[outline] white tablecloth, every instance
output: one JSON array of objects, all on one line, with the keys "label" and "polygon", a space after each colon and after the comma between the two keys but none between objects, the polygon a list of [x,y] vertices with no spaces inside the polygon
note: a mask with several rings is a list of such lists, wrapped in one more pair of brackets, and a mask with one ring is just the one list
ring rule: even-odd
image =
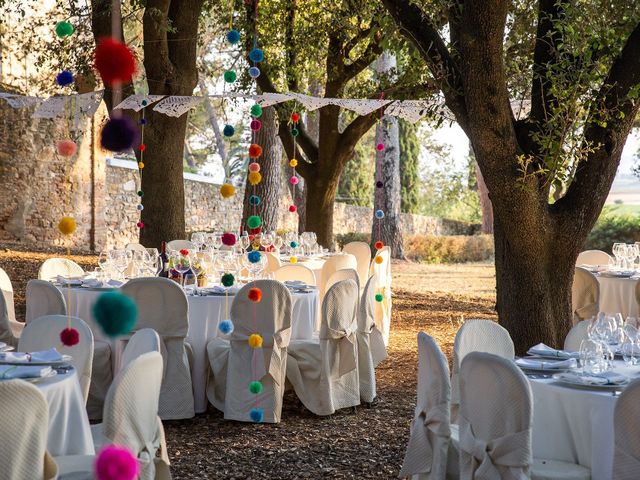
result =
[{"label": "white tablecloth", "polygon": [[[208,360],[206,349],[207,342],[219,334],[218,325],[226,316],[225,296],[188,296],[189,314],[189,329],[187,340],[193,350],[193,367],[192,365],[195,409],[196,413],[202,413],[207,409],[206,386],[208,370]],[[68,309],[71,315],[79,317],[89,324],[96,339],[108,341],[113,345],[114,359],[114,368],[119,365],[119,356],[121,348],[105,336],[92,317],[92,306],[104,290],[80,288],[60,288],[67,300]],[[314,332],[316,319],[318,314],[319,294],[315,289],[312,293],[300,293],[292,294],[293,303],[292,308],[292,340],[310,339]],[[228,296],[229,309],[234,297]]]},{"label": "white tablecloth", "polygon": [[75,455],[91,455],[95,453],[90,426],[81,390],[76,371],[73,370],[65,374],[60,374],[45,380],[35,383],[44,395],[49,405],[49,426],[47,448],[50,454],[54,456]]},{"label": "white tablecloth", "polygon": [[[296,263],[305,266],[313,271],[315,276],[317,285],[321,285],[322,277],[322,268],[326,260],[323,258],[310,258],[307,260],[300,260]],[[290,264],[289,257],[284,255],[281,259],[283,265]]]},{"label": "white tablecloth", "polygon": [[636,317],[640,316],[635,291],[638,281],[636,278],[617,278],[597,276],[600,288],[599,310],[611,314],[621,312],[624,320],[629,316]]}]

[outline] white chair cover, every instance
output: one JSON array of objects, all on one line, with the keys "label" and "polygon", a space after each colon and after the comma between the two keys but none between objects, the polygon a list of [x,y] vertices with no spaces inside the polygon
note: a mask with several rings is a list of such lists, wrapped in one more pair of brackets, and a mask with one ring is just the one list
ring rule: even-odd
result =
[{"label": "white chair cover", "polygon": [[87,412],[90,420],[98,420],[102,419],[104,404],[105,399],[113,379],[113,372],[112,351],[111,344],[105,341],[94,339],[94,351],[91,376],[91,380],[87,405]]},{"label": "white chair cover", "polygon": [[342,269],[335,272],[328,278],[325,284],[325,287],[327,291],[334,285],[339,282],[345,280],[353,280],[357,285],[360,290],[360,282],[358,274],[356,270],[349,268],[345,268],[347,269]]},{"label": "white chair cover", "polygon": [[590,319],[598,314],[599,310],[599,282],[593,274],[584,268],[576,267],[572,287],[572,301],[573,323],[574,325],[582,320]]},{"label": "white chair cover", "polygon": [[318,286],[319,288],[320,300],[322,301],[325,295],[328,290],[327,283],[332,274],[337,271],[343,269],[352,269],[357,271],[357,262],[355,256],[348,254],[337,254],[339,255],[334,255],[328,258],[323,265],[321,271],[321,282]]},{"label": "white chair cover", "polygon": [[423,480],[444,480],[447,472],[448,452],[451,433],[450,422],[450,387],[448,363],[446,358],[433,338],[421,331],[418,335],[418,359],[417,400],[414,418],[411,427],[409,440],[401,471],[399,476],[403,478],[414,475]]},{"label": "white chair cover", "polygon": [[616,404],[614,414],[614,430],[615,436],[614,447],[613,480],[635,480],[640,479],[640,438],[638,434],[638,427],[640,420],[640,380],[636,380],[623,390]]},{"label": "white chair cover", "polygon": [[139,243],[128,243],[125,248],[126,250],[133,251],[141,251],[146,252],[146,247]]},{"label": "white chair cover", "polygon": [[124,368],[135,359],[144,354],[150,352],[156,352],[161,353],[160,341],[161,342],[159,335],[152,328],[144,328],[135,332],[130,338],[122,355],[120,368]]},{"label": "white chair cover", "polygon": [[183,249],[190,250],[196,250],[196,245],[192,242],[188,240],[181,240],[176,240],[168,241],[167,246],[167,250],[179,251]]},{"label": "white chair cover", "polygon": [[377,251],[376,256],[380,256],[383,260],[380,264],[375,263],[375,256],[372,261],[369,271],[369,275],[376,275],[378,279],[376,293],[381,293],[383,296],[383,302],[376,302],[375,311],[376,324],[379,325],[386,345],[388,345],[390,332],[390,328],[392,305],[392,300],[391,285],[392,281],[391,270],[391,252],[389,247],[386,246]]},{"label": "white chair cover", "polygon": [[47,480],[57,478],[58,470],[56,464],[46,451],[49,421],[48,404],[42,393],[34,386],[24,381],[18,380],[0,381],[0,436],[3,440],[0,450],[0,477],[9,480]]},{"label": "white chair cover", "polygon": [[330,415],[339,409],[355,406],[360,403],[360,396],[357,364],[356,313],[358,302],[358,288],[354,280],[345,280],[330,287],[322,306],[322,320],[318,339],[292,341],[289,347],[289,355],[287,363],[287,377],[304,406],[317,415]]},{"label": "white chair cover", "polygon": [[274,272],[274,279],[284,283],[286,281],[296,281],[294,280],[302,281],[309,285],[316,286],[317,282],[314,271],[304,265],[296,264],[291,264],[282,266]]},{"label": "white chair cover", "polygon": [[271,252],[264,252],[265,256],[267,260],[266,273],[273,273],[277,271],[282,265],[279,256]]},{"label": "white chair cover", "polygon": [[604,251],[596,250],[588,250],[580,253],[577,258],[576,263],[577,266],[582,265],[609,265],[609,263],[613,261],[612,257]]},{"label": "white chair cover", "polygon": [[5,301],[9,319],[10,321],[15,322],[16,320],[15,314],[14,297],[14,292],[12,284],[10,279],[7,273],[0,267],[0,290],[3,296]]},{"label": "white chair cover", "polygon": [[[21,352],[29,352],[45,350],[55,348],[62,354],[72,355],[72,359],[70,363],[74,366],[77,372],[85,404],[87,401],[90,387],[94,349],[94,341],[93,334],[89,326],[80,318],[61,315],[50,315],[38,318],[27,324],[19,340],[17,350]],[[79,334],[79,343],[71,347],[62,345],[60,338],[60,332],[69,326],[77,330]]]},{"label": "white chair cover", "polygon": [[32,320],[47,315],[67,315],[66,301],[61,291],[48,281],[40,280],[31,280],[27,283],[26,292],[26,318],[25,322],[28,323]]},{"label": "white chair cover", "polygon": [[55,280],[57,276],[74,277],[79,276],[83,276],[85,273],[81,266],[71,260],[64,258],[49,258],[40,266],[38,274],[38,279],[48,281]]},{"label": "white chair cover", "polygon": [[495,355],[483,352],[471,352],[463,359],[460,371],[460,392],[461,396],[459,441],[460,455],[460,480],[528,480],[531,465],[533,461],[531,450],[531,430],[532,398],[529,384],[525,376],[512,361]]},{"label": "white chair cover", "polygon": [[7,309],[6,298],[4,295],[0,295],[0,342],[3,342],[11,346],[16,347],[18,343],[18,334],[24,325],[20,323],[11,321]]},{"label": "white chair cover", "polygon": [[[224,413],[225,420],[250,421],[249,412],[256,405],[263,409],[263,422],[274,423],[280,422],[286,375],[287,351],[291,334],[291,315],[292,301],[290,292],[282,283],[272,280],[259,280],[246,285],[236,294],[231,307],[231,319],[234,324],[234,331],[229,335],[229,339],[215,338],[208,343],[207,348],[211,369],[209,375],[207,390],[207,395],[212,404]],[[249,346],[248,339],[252,333],[259,333],[263,339],[262,348],[255,349]],[[262,292],[261,302],[255,303],[248,299],[248,293],[251,288],[259,288]],[[263,388],[258,396],[250,393],[248,386],[254,380],[261,381]]]},{"label": "white chair cover", "polygon": [[359,285],[363,286],[369,277],[369,269],[371,262],[371,248],[366,242],[354,241],[345,245],[343,249],[343,253],[352,254],[356,258],[357,264],[357,270],[359,278]]},{"label": "white chair cover", "polygon": [[512,360],[515,354],[514,349],[514,345],[507,330],[502,327],[495,322],[490,320],[472,320],[465,321],[458,331],[454,341],[453,354],[451,388],[452,421],[457,423],[457,414],[460,401],[458,377],[461,363],[467,354],[474,352],[488,352]]},{"label": "white chair cover", "polygon": [[149,327],[157,332],[160,338],[161,351],[165,367],[160,396],[159,416],[163,419],[177,419],[192,418],[195,414],[191,375],[185,344],[185,338],[188,333],[188,302],[183,289],[174,281],[164,278],[155,277],[132,279],[121,288],[122,293],[129,296],[136,302],[138,309],[138,317],[134,331]]},{"label": "white chair cover", "polygon": [[568,351],[576,352],[580,350],[580,346],[582,341],[588,338],[588,328],[591,320],[582,320],[573,326],[566,336],[564,344],[564,349]]},{"label": "white chair cover", "polygon": [[359,384],[361,401],[371,404],[377,395],[376,391],[375,368],[379,363],[387,357],[387,354],[382,334],[375,324],[374,311],[375,313],[375,290],[376,278],[373,276],[368,280],[364,289],[358,310],[357,319],[357,329],[356,334],[358,349],[358,364]]}]

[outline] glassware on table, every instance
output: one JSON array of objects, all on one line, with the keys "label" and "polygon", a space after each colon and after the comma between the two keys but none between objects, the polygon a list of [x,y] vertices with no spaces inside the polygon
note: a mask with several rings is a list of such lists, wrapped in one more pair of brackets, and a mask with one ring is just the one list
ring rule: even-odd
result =
[{"label": "glassware on table", "polygon": [[197,292],[197,276],[193,273],[185,273],[183,276],[183,286],[186,294],[193,294]]},{"label": "glassware on table", "polygon": [[273,241],[273,245],[277,252],[280,252],[280,250],[284,244],[284,240],[282,236],[278,235],[276,235]]},{"label": "glassware on table", "polygon": [[170,265],[179,275],[178,283],[182,283],[184,278],[184,274],[188,272],[191,268],[191,259],[190,254],[184,255],[180,252],[172,252],[170,255]]},{"label": "glassware on table", "polygon": [[603,346],[601,342],[589,339],[585,339],[581,343],[579,352],[580,364],[585,373],[592,374],[602,373],[605,369],[605,363],[603,351]]},{"label": "glassware on table", "polygon": [[640,352],[640,346],[634,341],[627,339],[622,344],[620,349],[622,356],[623,360],[627,366],[637,365],[638,359]]},{"label": "glassware on table", "polygon": [[614,254],[615,260],[615,268],[621,268],[622,260],[624,253],[624,248],[625,244],[623,243],[617,242],[613,244],[612,251],[613,256]]},{"label": "glassware on table", "polygon": [[275,235],[273,232],[263,232],[260,236],[260,244],[265,250],[266,251],[269,246],[272,246],[274,241]]},{"label": "glassware on table", "polygon": [[124,280],[125,278],[125,273],[130,263],[132,258],[131,251],[124,250],[120,249],[110,250],[109,255],[110,263],[118,274],[118,278]]}]

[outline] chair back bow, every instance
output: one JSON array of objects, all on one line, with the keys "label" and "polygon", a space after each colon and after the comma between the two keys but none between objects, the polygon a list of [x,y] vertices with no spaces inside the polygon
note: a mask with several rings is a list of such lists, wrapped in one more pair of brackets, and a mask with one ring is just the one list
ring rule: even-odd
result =
[{"label": "chair back bow", "polygon": [[329,374],[331,379],[336,379],[353,370],[357,367],[356,345],[355,332],[355,322],[352,325],[343,327],[339,329],[328,327],[321,330],[320,340],[331,341],[336,341],[337,347],[336,355],[329,355]]},{"label": "chair back bow", "polygon": [[[291,335],[291,327],[286,327],[274,333],[271,341],[265,342],[268,339],[263,339],[263,344],[257,348],[248,347],[248,342],[249,336],[241,333],[235,333],[232,342],[237,342],[241,345],[245,345],[249,348],[252,348],[252,364],[255,368],[255,375],[257,379],[261,379],[267,374],[271,376],[274,382],[279,386],[281,382],[281,376],[282,362],[286,355],[286,349],[290,343]],[[270,348],[271,351],[266,360],[265,358],[265,348]]]}]

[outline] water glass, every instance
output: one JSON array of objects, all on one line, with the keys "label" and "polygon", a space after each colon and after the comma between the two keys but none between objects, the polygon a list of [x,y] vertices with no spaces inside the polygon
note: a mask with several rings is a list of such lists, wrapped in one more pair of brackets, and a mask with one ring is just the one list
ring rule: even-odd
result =
[{"label": "water glass", "polygon": [[638,360],[638,355],[640,352],[640,348],[634,341],[627,340],[621,345],[621,350],[622,356],[624,361],[627,366],[632,366],[637,364]]},{"label": "water glass", "polygon": [[590,339],[586,339],[581,342],[579,354],[580,356],[580,363],[582,368],[585,373],[600,373],[605,371],[605,364],[602,343]]}]

